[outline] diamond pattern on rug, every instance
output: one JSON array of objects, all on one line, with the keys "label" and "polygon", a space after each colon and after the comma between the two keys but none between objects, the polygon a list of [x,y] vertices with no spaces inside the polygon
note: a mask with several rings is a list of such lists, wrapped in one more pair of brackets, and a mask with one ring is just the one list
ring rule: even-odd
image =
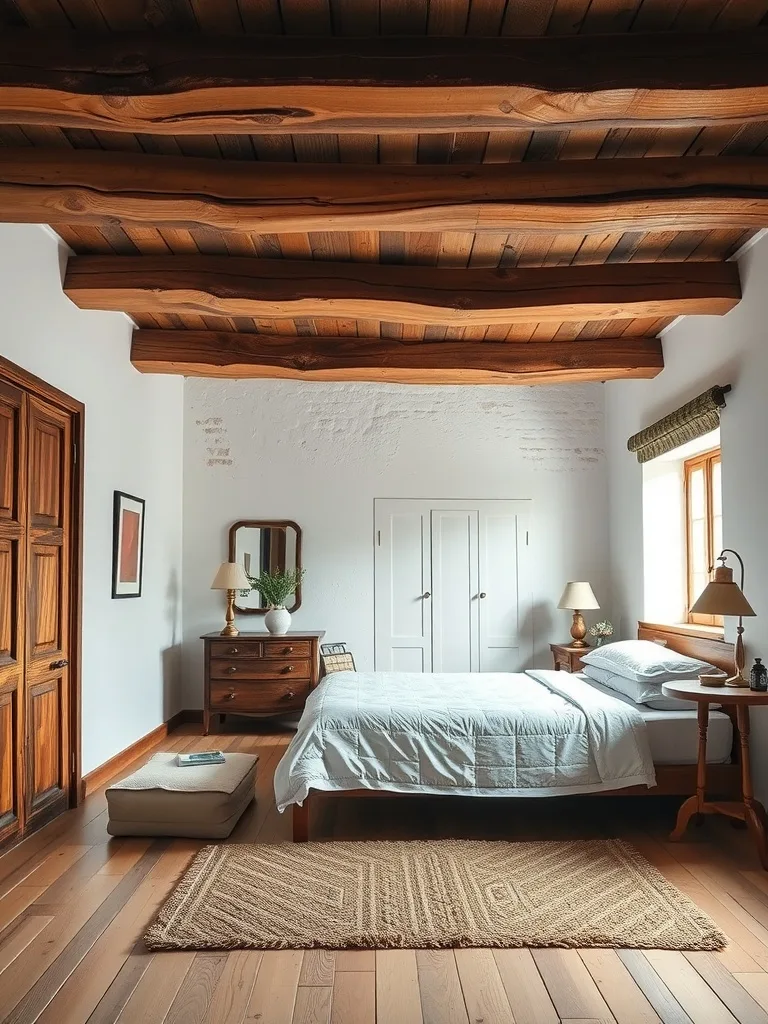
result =
[{"label": "diamond pattern on rug", "polygon": [[726,939],[712,921],[628,844],[617,840],[518,843],[448,840],[404,842],[347,842],[208,846],[197,855],[144,938],[149,949],[404,948],[474,947],[593,947],[716,950],[724,948]]}]

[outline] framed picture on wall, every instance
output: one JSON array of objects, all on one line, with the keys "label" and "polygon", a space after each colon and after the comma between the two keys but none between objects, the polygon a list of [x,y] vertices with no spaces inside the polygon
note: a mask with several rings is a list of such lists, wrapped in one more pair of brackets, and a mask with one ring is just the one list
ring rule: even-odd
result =
[{"label": "framed picture on wall", "polygon": [[122,492],[114,491],[112,598],[141,597],[142,586],[145,500]]}]

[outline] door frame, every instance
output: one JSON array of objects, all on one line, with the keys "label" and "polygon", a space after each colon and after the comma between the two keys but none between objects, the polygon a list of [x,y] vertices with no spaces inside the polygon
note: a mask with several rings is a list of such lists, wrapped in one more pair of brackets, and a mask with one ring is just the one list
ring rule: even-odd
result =
[{"label": "door frame", "polygon": [[69,691],[70,730],[72,757],[70,765],[69,808],[78,806],[83,798],[82,786],[81,699],[82,677],[82,625],[84,502],[84,447],[85,405],[37,376],[0,356],[0,380],[17,387],[59,408],[72,416],[72,432],[73,446],[70,455],[71,481],[71,517],[72,531],[70,553],[70,584]]}]

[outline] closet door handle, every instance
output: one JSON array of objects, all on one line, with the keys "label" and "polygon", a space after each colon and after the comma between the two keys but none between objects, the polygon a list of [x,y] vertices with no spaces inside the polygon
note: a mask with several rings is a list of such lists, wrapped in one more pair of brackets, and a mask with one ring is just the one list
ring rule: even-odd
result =
[{"label": "closet door handle", "polygon": [[479,596],[480,599],[485,599],[487,595],[486,594],[485,592],[480,592],[478,596]]},{"label": "closet door handle", "polygon": [[51,663],[50,670],[54,670],[61,669],[67,667],[69,663],[67,659],[60,659]]},{"label": "closet door handle", "polygon": [[431,597],[431,593],[428,591],[427,591],[421,596],[425,599],[429,599]]}]

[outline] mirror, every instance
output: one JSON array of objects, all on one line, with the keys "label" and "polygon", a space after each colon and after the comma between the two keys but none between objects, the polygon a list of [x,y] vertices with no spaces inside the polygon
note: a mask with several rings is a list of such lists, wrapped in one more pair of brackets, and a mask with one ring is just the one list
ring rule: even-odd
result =
[{"label": "mirror", "polygon": [[[301,531],[298,525],[291,521],[267,521],[252,520],[235,522],[229,530],[229,560],[237,562],[244,566],[248,576],[256,577],[262,572],[286,571],[301,568]],[[258,591],[253,590],[246,597],[238,596],[235,605],[235,611],[247,614],[265,614],[269,608]],[[301,585],[295,594],[286,601],[287,610],[294,613],[301,605]]]}]

